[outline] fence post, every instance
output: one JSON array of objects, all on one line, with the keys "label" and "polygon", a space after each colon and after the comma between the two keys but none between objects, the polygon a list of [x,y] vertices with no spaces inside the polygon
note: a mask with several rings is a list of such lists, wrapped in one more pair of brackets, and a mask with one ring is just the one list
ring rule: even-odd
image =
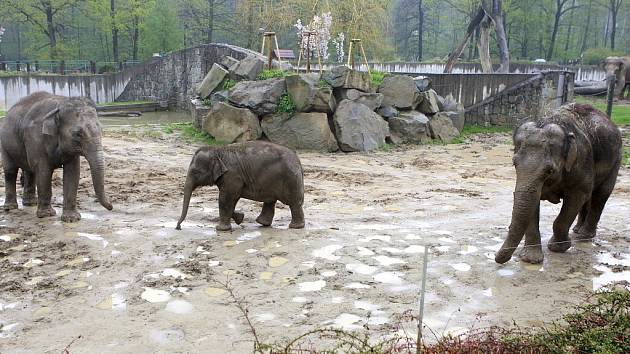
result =
[{"label": "fence post", "polygon": [[606,111],[609,118],[612,119],[612,110],[616,81],[616,77],[609,77],[607,81],[607,111]]},{"label": "fence post", "polygon": [[92,60],[90,60],[90,71],[92,74],[96,74],[96,62]]},{"label": "fence post", "polygon": [[7,69],[6,63],[4,62],[0,62],[0,71],[6,71]]},{"label": "fence post", "polygon": [[21,65],[20,61],[16,61],[16,70],[17,72],[21,71]]},{"label": "fence post", "polygon": [[119,71],[123,71],[124,69],[124,65],[122,61],[118,63],[119,65]]},{"label": "fence post", "polygon": [[29,74],[32,71],[30,62],[27,62],[26,65],[26,70]]},{"label": "fence post", "polygon": [[39,61],[37,60],[35,60],[34,63],[34,71],[39,71],[40,67],[39,65]]}]

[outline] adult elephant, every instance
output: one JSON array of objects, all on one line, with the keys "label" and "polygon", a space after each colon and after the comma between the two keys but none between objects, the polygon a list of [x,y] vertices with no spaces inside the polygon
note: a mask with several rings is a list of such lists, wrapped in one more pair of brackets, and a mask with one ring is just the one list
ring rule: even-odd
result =
[{"label": "adult elephant", "polygon": [[609,57],[602,61],[601,66],[606,72],[607,81],[609,80],[616,79],[615,91],[614,93],[615,97],[621,100],[625,98],[625,90],[630,84],[630,57]]},{"label": "adult elephant", "polygon": [[73,98],[58,96],[45,92],[36,92],[22,99],[7,112],[3,127],[0,130],[0,144],[5,176],[5,197],[4,210],[17,209],[16,182],[19,168],[23,176],[23,205],[37,205],[37,217],[55,216],[56,212],[51,206],[51,185],[52,173],[56,168],[63,167],[63,207],[62,220],[66,222],[74,222],[81,219],[75,203],[80,176],[80,156],[85,156],[90,166],[94,190],[101,205],[111,211],[112,206],[104,190],[104,176],[105,168],[101,138],[101,128],[98,120],[95,104],[88,98],[79,97]]},{"label": "adult elephant", "polygon": [[525,246],[522,251],[521,258],[528,263],[539,263],[543,261],[543,256],[539,228],[540,200],[547,200],[555,204],[563,200],[562,208],[553,225],[553,236],[548,243],[548,248],[555,252],[563,252],[572,246],[568,234],[569,229],[579,212],[578,220],[574,230],[576,240],[589,240],[595,237],[598,223],[603,209],[614,187],[622,157],[622,142],[619,130],[605,114],[588,105],[573,104],[563,107],[553,114],[534,122],[526,122],[516,129],[513,140],[515,148],[513,160],[517,175],[511,223],[507,238],[495,256],[496,263],[508,262],[525,234]]}]

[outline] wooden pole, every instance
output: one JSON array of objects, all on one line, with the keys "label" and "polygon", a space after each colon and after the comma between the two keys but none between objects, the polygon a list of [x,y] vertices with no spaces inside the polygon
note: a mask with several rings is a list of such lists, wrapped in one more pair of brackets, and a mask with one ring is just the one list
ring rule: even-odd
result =
[{"label": "wooden pole", "polygon": [[[271,39],[276,37],[276,33],[274,32],[266,32],[264,33],[263,46],[265,42],[267,42],[268,44],[268,69],[270,70],[272,69],[273,53],[273,47],[274,41]],[[265,38],[268,38],[268,41],[266,41],[265,40]],[[264,46],[263,49],[264,51]]]},{"label": "wooden pole", "polygon": [[428,263],[428,256],[429,249],[427,245],[424,246],[423,272],[421,290],[421,297],[419,307],[419,315],[417,328],[418,332],[417,334],[416,349],[416,353],[419,354],[423,352],[423,344],[422,327],[424,312],[424,308],[426,288],[427,271]]},{"label": "wooden pole", "polygon": [[609,118],[612,119],[612,113],[613,101],[615,93],[616,77],[609,77],[607,81],[607,110],[606,112]]},{"label": "wooden pole", "polygon": [[364,48],[362,42],[359,42],[361,50],[361,51],[368,74],[372,75],[371,74],[371,71],[369,65],[366,54],[365,53]]}]

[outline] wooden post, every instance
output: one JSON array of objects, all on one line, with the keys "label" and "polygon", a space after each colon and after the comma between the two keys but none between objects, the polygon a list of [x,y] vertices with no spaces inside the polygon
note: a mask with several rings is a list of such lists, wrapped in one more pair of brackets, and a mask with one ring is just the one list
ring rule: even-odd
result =
[{"label": "wooden post", "polygon": [[311,57],[311,50],[310,41],[312,32],[310,31],[308,31],[303,34],[307,35],[307,51],[306,49],[307,55],[307,73],[310,73],[311,71],[310,61]]},{"label": "wooden post", "polygon": [[39,62],[40,61],[36,60],[34,62],[34,71],[39,71],[40,69]]},{"label": "wooden post", "polygon": [[266,32],[264,33],[263,44],[263,46],[266,41],[267,42],[268,48],[268,69],[270,70],[272,69],[273,53],[273,42],[274,44],[273,38],[275,38],[276,34],[275,32]]},{"label": "wooden post", "polygon": [[616,77],[609,77],[607,80],[607,110],[606,112],[609,118],[612,119],[612,113],[613,101],[615,93]]},{"label": "wooden post", "polygon": [[64,75],[65,73],[65,62],[66,61],[62,60],[59,63],[59,72],[57,72],[61,75]]},{"label": "wooden post", "polygon": [[92,74],[96,74],[96,62],[92,60],[90,60],[90,71]]}]

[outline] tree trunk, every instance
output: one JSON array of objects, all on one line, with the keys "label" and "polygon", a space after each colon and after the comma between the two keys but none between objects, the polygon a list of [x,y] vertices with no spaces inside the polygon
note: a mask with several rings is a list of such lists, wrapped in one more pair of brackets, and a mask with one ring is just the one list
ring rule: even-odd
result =
[{"label": "tree trunk", "polygon": [[418,27],[418,61],[422,61],[423,57],[423,41],[424,17],[423,2],[422,0],[418,0],[418,16],[419,20]]},{"label": "tree trunk", "polygon": [[611,20],[612,20],[610,36],[611,40],[611,49],[615,51],[615,44],[616,46],[615,39],[616,41],[617,23],[618,13],[623,0],[610,0]]},{"label": "tree trunk", "polygon": [[497,42],[499,50],[500,58],[500,66],[497,72],[502,73],[509,73],[509,50],[504,20],[504,15],[502,9],[502,5],[501,0],[493,0],[492,11],[492,18],[494,22]]},{"label": "tree trunk", "polygon": [[585,22],[584,32],[581,45],[580,54],[584,53],[586,49],[588,36],[590,27],[591,17],[592,1],[594,0],[589,0],[588,8],[587,13],[586,24]]},{"label": "tree trunk", "polygon": [[47,35],[49,39],[50,53],[51,59],[55,59],[57,56],[57,51],[56,44],[57,46],[56,34],[56,30],[55,25],[53,19],[53,10],[49,3],[48,4],[45,9],[47,24]]},{"label": "tree trunk", "polygon": [[207,42],[208,44],[213,42],[214,17],[214,0],[207,0],[208,6],[208,17],[207,38]]},{"label": "tree trunk", "polygon": [[115,62],[119,62],[119,56],[118,35],[118,30],[116,21],[115,17],[116,9],[115,4],[115,0],[110,0],[110,11],[112,31],[112,48],[114,59]]},{"label": "tree trunk", "polygon": [[447,61],[445,66],[444,73],[452,73],[453,68],[458,59],[472,36],[479,25],[486,16],[485,12],[482,7],[479,7],[477,14],[471,21],[467,29],[463,39],[457,47],[450,54]]},{"label": "tree trunk", "polygon": [[478,43],[479,55],[483,73],[493,73],[492,63],[490,55],[490,20],[487,16],[485,20],[481,22],[480,27],[480,37]]},{"label": "tree trunk", "polygon": [[554,21],[551,39],[549,46],[548,51],[546,55],[546,59],[548,62],[552,58],[557,37],[557,35],[562,14],[562,6],[560,0],[557,0],[557,5],[556,12],[554,17]]},{"label": "tree trunk", "polygon": [[132,57],[134,61],[138,61],[139,39],[139,18],[138,16],[134,16],[133,21],[133,25],[132,52]]},{"label": "tree trunk", "polygon": [[[567,28],[567,32],[564,50],[565,54],[565,57],[568,51],[571,39],[572,30],[573,24],[573,16],[571,16],[569,20],[569,23]],[[575,5],[575,0],[572,0],[571,7],[574,7]]]}]

